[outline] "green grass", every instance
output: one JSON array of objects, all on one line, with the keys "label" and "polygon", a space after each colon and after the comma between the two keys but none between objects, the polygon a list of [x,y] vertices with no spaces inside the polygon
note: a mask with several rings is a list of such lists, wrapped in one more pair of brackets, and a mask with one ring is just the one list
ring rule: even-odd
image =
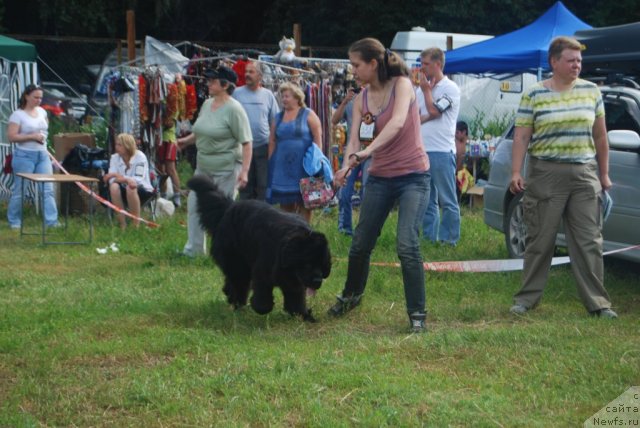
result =
[{"label": "green grass", "polygon": [[[161,220],[161,228],[121,231],[100,211],[96,217],[96,237],[90,246],[42,246],[37,236],[20,237],[4,225],[0,237],[0,426],[22,427],[39,426],[297,426],[314,427],[371,426],[577,426],[632,385],[640,385],[640,339],[638,334],[640,299],[639,266],[617,261],[606,261],[606,284],[621,319],[610,321],[588,317],[577,296],[569,267],[553,268],[542,305],[526,317],[509,316],[511,297],[519,287],[520,273],[427,273],[428,334],[409,335],[399,268],[372,267],[363,305],[341,319],[330,319],[324,314],[343,285],[350,238],[336,234],[336,213],[316,214],[313,225],[327,234],[335,260],[331,275],[310,304],[320,322],[308,325],[283,313],[280,294],[274,312],[264,317],[246,308],[235,313],[224,301],[221,273],[208,258],[186,259],[177,255],[186,240],[184,207],[173,218]],[[485,227],[481,211],[463,210],[462,239],[458,248],[423,244],[424,260],[437,261],[507,258],[502,235]],[[395,216],[390,217],[371,260],[395,262]],[[69,234],[86,232],[83,219],[72,217]],[[105,247],[115,241],[121,251],[98,255],[95,247]],[[6,219],[6,204],[0,213]]]}]

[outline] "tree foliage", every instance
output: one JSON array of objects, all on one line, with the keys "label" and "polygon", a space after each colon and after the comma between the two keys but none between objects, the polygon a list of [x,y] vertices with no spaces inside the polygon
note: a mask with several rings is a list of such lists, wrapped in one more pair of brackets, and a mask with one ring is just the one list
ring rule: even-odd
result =
[{"label": "tree foliage", "polygon": [[[320,2],[308,0],[257,0],[249,3],[212,0],[27,0],[7,2],[0,0],[0,26],[10,33],[121,38],[126,37],[126,9],[134,10],[136,14],[136,31],[138,39],[148,34],[160,39],[249,43],[275,43],[284,35],[291,36],[294,23],[301,23],[303,45],[344,46],[361,37],[373,35],[388,45],[396,32],[420,25],[431,31],[488,34],[500,35],[529,24],[553,4],[554,0],[402,0],[393,2],[386,0],[354,0],[349,2],[330,0]],[[640,0],[619,0],[615,2],[603,2],[599,0],[565,0],[565,5],[582,20],[594,26],[617,25],[640,20]]]}]

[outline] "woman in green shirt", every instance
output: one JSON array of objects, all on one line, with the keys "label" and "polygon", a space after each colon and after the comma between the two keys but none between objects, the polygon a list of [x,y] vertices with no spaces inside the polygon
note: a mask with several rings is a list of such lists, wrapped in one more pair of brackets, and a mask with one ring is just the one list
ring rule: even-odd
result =
[{"label": "woman in green shirt", "polygon": [[[193,127],[193,133],[176,141],[181,149],[195,143],[198,152],[197,154],[195,174],[204,174],[209,176],[224,194],[234,199],[237,188],[246,187],[252,152],[252,136],[248,118],[241,104],[231,97],[237,78],[236,72],[227,67],[221,65],[218,69],[205,72],[210,98],[203,103],[198,118]],[[205,232],[200,225],[195,192],[190,192],[187,200],[188,218],[188,240],[182,253],[190,257],[205,254]]]}]

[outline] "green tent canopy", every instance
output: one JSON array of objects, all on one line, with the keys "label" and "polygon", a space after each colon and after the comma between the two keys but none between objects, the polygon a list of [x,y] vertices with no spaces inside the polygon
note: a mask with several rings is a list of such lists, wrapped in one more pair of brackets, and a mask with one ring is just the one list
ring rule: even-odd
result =
[{"label": "green tent canopy", "polygon": [[1,35],[0,36],[0,57],[6,58],[8,60],[16,62],[21,61],[28,61],[35,62],[37,58],[36,50],[34,45],[27,43]]}]

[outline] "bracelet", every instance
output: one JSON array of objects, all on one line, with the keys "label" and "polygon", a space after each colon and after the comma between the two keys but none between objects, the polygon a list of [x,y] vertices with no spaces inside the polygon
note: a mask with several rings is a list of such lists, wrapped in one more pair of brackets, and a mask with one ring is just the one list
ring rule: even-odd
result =
[{"label": "bracelet", "polygon": [[350,155],[349,156],[349,160],[351,157],[355,157],[357,162],[359,163],[363,160],[355,153],[354,153]]}]

